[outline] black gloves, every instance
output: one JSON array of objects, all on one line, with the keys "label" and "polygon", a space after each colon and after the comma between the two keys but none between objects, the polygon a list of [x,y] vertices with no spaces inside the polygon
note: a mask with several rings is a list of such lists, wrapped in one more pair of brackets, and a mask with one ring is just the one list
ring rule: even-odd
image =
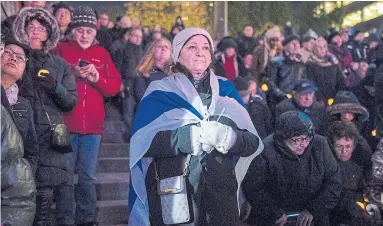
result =
[{"label": "black gloves", "polygon": [[44,69],[40,69],[35,78],[39,85],[45,89],[48,93],[54,93],[57,85],[57,81],[51,76],[49,75],[49,71]]}]

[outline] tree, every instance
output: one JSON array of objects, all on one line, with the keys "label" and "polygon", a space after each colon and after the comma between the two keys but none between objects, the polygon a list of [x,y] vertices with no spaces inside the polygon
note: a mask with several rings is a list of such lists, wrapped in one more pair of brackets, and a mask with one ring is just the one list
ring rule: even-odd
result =
[{"label": "tree", "polygon": [[158,24],[169,31],[174,23],[177,16],[182,16],[185,26],[188,27],[192,26],[204,28],[211,32],[211,26],[207,26],[207,21],[211,21],[210,20],[208,13],[209,2],[190,2],[178,1],[156,2],[152,2],[139,1],[135,2],[127,2],[128,8],[127,15],[133,17],[137,17],[141,20],[141,24],[152,27],[156,24]]}]

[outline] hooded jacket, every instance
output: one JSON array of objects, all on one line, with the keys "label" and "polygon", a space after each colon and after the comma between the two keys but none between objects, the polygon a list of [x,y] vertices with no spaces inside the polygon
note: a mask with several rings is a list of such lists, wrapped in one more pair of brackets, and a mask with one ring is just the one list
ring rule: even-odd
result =
[{"label": "hooded jacket", "polygon": [[383,142],[383,138],[381,138],[376,151],[372,156],[371,161],[372,159],[372,179],[371,184],[372,188],[369,196],[372,203],[377,204],[378,204],[382,209],[383,205],[381,201],[381,194],[383,190]]},{"label": "hooded jacket", "polygon": [[27,160],[23,158],[24,152],[22,139],[13,121],[12,117],[3,105],[1,107],[1,158],[1,224],[4,225],[21,226],[28,225],[32,225],[35,214],[35,197],[36,189],[34,177],[30,166]]},{"label": "hooded jacket", "polygon": [[[54,186],[66,183],[68,179],[66,168],[66,155],[52,148],[51,145],[52,140],[51,123],[56,124],[64,123],[62,112],[71,111],[77,103],[77,91],[75,82],[69,66],[62,58],[47,53],[55,47],[60,37],[60,31],[56,21],[47,10],[36,8],[25,7],[18,14],[13,24],[15,37],[20,43],[28,45],[28,39],[25,27],[30,19],[37,17],[49,26],[50,34],[44,45],[42,50],[32,50],[29,56],[29,60],[26,69],[26,75],[21,82],[19,86],[20,90],[19,95],[24,97],[29,100],[33,109],[35,126],[37,136],[39,144],[39,156],[36,177],[36,183],[37,187],[48,186]],[[53,80],[56,84],[55,90],[51,91],[46,90],[37,80],[37,75],[40,69],[44,69],[48,71]],[[51,122],[48,121],[47,113]]]},{"label": "hooded jacket", "polygon": [[99,46],[97,42],[92,45],[88,48],[84,50],[75,40],[67,40],[57,44],[56,48],[51,52],[54,54],[64,58],[71,67],[72,71],[81,59],[94,64],[99,73],[99,81],[96,83],[91,83],[81,78],[76,77],[75,79],[77,87],[78,97],[78,103],[72,111],[64,113],[65,122],[68,127],[69,132],[81,134],[102,134],[105,114],[104,103],[103,97],[110,97],[115,95],[120,91],[121,83],[121,77],[114,64],[108,52],[103,48]]}]

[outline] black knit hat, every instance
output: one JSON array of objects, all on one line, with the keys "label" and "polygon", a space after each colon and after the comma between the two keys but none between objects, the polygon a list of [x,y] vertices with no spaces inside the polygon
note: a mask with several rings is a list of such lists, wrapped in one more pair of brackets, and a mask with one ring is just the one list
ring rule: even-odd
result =
[{"label": "black knit hat", "polygon": [[96,15],[93,9],[87,6],[81,5],[80,6],[76,8],[73,12],[72,16],[71,28],[82,27],[88,27],[92,28],[97,29],[97,20]]},{"label": "black knit hat", "polygon": [[333,43],[332,42],[332,39],[336,36],[341,34],[338,32],[334,32],[330,34],[327,38],[328,45],[329,44]]},{"label": "black knit hat", "polygon": [[235,78],[233,82],[241,97],[245,96],[249,94],[248,89],[248,83],[246,79],[242,77],[239,77]]},{"label": "black knit hat", "polygon": [[287,37],[283,40],[282,45],[283,43],[283,47],[284,46],[290,43],[291,41],[296,40],[300,41],[300,40],[299,36],[296,35],[292,35]]},{"label": "black knit hat", "polygon": [[68,3],[64,2],[60,2],[54,6],[53,15],[56,16],[56,11],[57,13],[58,9],[62,8],[66,9],[72,14],[73,9]]},{"label": "black knit hat", "polygon": [[313,124],[308,115],[302,112],[296,111],[289,111],[280,115],[276,122],[275,133],[276,138],[281,141],[297,136],[306,135],[310,136],[314,136],[314,128]]}]

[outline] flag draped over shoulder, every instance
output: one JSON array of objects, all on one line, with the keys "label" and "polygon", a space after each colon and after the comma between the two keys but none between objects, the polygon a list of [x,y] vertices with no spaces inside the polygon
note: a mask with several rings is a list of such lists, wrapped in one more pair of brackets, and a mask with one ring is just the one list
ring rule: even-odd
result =
[{"label": "flag draped over shoulder", "polygon": [[[158,81],[153,81],[149,86],[145,94],[138,107],[132,131],[132,135],[130,145],[130,167],[131,173],[129,191],[129,206],[130,212],[129,221],[129,225],[140,226],[150,225],[149,220],[149,212],[145,180],[147,169],[151,162],[151,158],[143,157],[149,148],[154,137],[159,131],[173,130],[186,125],[197,123],[202,120],[205,120],[214,115],[222,115],[234,121],[239,128],[247,130],[257,136],[258,135],[240,97],[233,84],[225,79],[210,73],[210,84],[212,92],[212,100],[208,109],[204,106],[200,97],[193,85],[186,76],[180,73],[177,73]],[[235,170],[239,189],[242,181],[252,160],[263,151],[263,143],[261,141],[258,148],[252,155],[245,157],[240,157],[236,165]]]}]

